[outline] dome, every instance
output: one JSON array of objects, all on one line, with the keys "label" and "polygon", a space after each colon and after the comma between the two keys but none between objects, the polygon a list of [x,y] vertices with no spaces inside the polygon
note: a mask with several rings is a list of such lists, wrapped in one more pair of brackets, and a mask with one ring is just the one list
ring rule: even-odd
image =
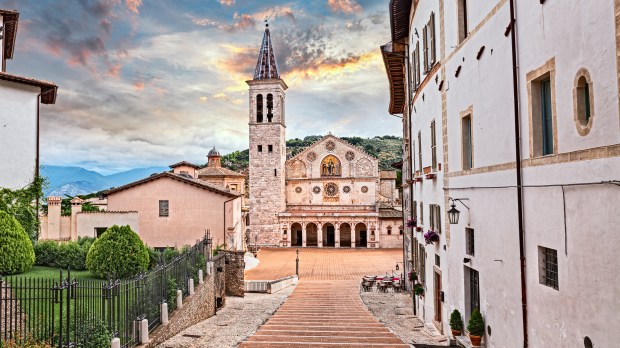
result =
[{"label": "dome", "polygon": [[208,154],[208,157],[215,156],[221,156],[219,152],[215,147],[214,145],[213,149],[210,150]]}]

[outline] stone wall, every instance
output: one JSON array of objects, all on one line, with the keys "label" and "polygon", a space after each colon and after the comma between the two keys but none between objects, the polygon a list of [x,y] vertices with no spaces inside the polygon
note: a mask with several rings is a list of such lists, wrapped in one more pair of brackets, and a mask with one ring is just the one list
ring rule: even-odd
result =
[{"label": "stone wall", "polygon": [[183,302],[183,308],[175,310],[170,316],[168,325],[160,325],[154,331],[149,334],[151,338],[149,344],[145,347],[154,347],[162,343],[189,327],[209,318],[216,313],[215,288],[216,280],[217,276],[212,275],[206,276],[204,284],[198,286],[194,295],[185,298]]},{"label": "stone wall", "polygon": [[245,265],[244,256],[244,252],[227,251],[225,254],[225,292],[226,296],[233,296],[244,297],[244,271]]},{"label": "stone wall", "polygon": [[225,254],[220,251],[219,255],[213,258],[213,267],[211,273],[214,279],[214,295],[216,307],[217,308],[223,307],[225,304],[225,293],[226,289]]}]

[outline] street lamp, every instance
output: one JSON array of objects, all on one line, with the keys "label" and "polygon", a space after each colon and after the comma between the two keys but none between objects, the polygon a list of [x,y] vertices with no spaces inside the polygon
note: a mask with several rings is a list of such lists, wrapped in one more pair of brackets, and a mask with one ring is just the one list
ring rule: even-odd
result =
[{"label": "street lamp", "polygon": [[456,206],[455,202],[457,201],[467,208],[469,211],[469,207],[463,203],[463,200],[470,200],[467,198],[458,198],[454,199],[450,197],[449,196],[449,200],[451,201],[451,207],[448,211],[447,214],[448,212],[449,223],[453,225],[458,224],[460,213],[460,212],[457,208],[456,210]]},{"label": "street lamp", "polygon": [[402,262],[397,261],[396,263],[395,270],[398,271],[399,271],[400,267],[399,269],[399,264],[403,264],[404,267],[404,263]]}]

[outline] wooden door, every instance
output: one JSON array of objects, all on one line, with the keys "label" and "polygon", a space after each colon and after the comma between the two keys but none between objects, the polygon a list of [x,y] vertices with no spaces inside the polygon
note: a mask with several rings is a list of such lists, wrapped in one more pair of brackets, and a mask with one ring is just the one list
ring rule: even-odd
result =
[{"label": "wooden door", "polygon": [[443,322],[442,321],[442,313],[441,290],[441,274],[435,270],[434,275],[434,311],[435,315],[434,316],[434,320],[439,323]]}]

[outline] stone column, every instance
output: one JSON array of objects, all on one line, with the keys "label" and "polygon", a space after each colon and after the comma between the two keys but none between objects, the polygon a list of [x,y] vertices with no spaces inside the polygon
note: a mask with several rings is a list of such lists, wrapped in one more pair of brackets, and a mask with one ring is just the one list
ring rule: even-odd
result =
[{"label": "stone column", "polygon": [[323,247],[323,228],[322,230],[323,224],[318,224],[317,229],[317,243],[319,248]]},{"label": "stone column", "polygon": [[335,228],[335,246],[336,248],[340,248],[340,225],[336,225]]},{"label": "stone column", "polygon": [[302,247],[306,247],[307,245],[306,241],[307,235],[306,230],[306,226],[304,223],[302,226]]},{"label": "stone column", "polygon": [[351,248],[355,248],[356,247],[355,238],[355,233],[356,225],[355,223],[351,223]]},{"label": "stone column", "polygon": [[291,229],[289,225],[287,225],[285,233],[287,238],[286,238],[284,247],[287,247],[292,245],[292,240]]}]

